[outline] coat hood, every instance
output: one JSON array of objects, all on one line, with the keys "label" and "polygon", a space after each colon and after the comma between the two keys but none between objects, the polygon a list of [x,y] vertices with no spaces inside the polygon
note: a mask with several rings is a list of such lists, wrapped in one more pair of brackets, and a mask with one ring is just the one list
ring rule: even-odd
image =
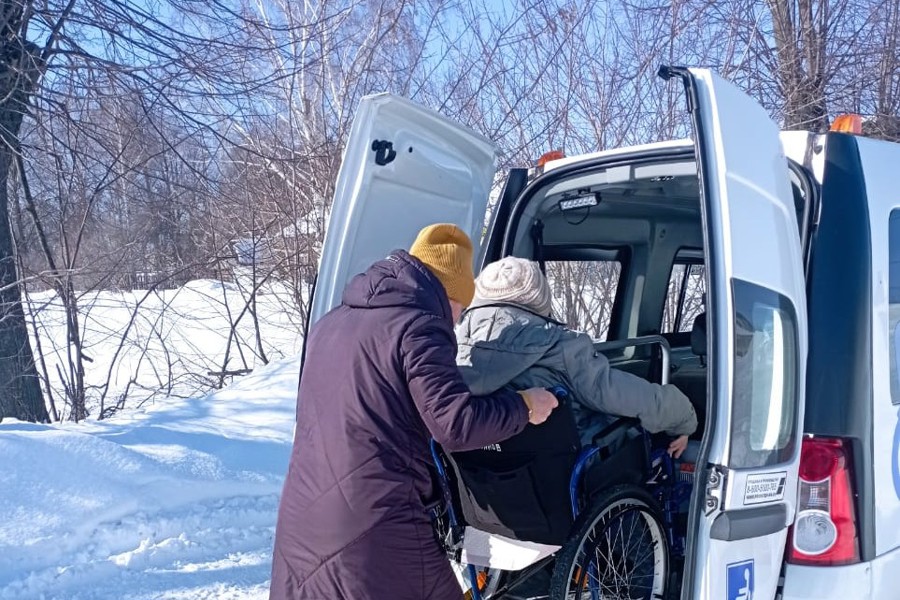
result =
[{"label": "coat hood", "polygon": [[396,250],[384,259],[373,264],[368,270],[353,277],[344,290],[342,297],[342,304],[354,308],[369,308],[402,307],[416,308],[451,320],[452,314],[447,296],[441,283],[422,262],[402,250]]},{"label": "coat hood", "polygon": [[[530,368],[549,352],[564,333],[558,323],[512,304],[479,305],[466,311],[456,329],[458,348],[457,362],[464,379],[474,394],[488,394],[503,387]],[[477,371],[472,365],[478,365]]]}]

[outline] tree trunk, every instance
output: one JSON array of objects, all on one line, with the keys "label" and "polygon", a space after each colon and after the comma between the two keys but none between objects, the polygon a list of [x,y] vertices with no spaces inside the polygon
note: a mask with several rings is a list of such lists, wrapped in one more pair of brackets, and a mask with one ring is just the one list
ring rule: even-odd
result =
[{"label": "tree trunk", "polygon": [[816,16],[820,19],[826,0],[767,0],[772,17],[773,37],[778,61],[775,73],[784,99],[784,129],[796,129],[814,131],[826,131],[828,124],[826,90],[828,79],[824,60],[827,53],[827,43],[828,27],[817,27]]},{"label": "tree trunk", "polygon": [[[6,143],[0,143],[0,419],[8,417],[35,422],[48,422],[49,418],[43,400],[37,371],[31,347],[22,304],[21,291],[17,284],[18,278],[14,247],[8,209],[8,179],[12,162],[12,151]],[[0,115],[0,127],[10,128],[10,121],[21,123],[21,115],[11,116],[7,110],[1,110]]]},{"label": "tree trunk", "polygon": [[13,235],[10,221],[8,186],[22,120],[27,109],[28,97],[34,88],[40,72],[39,48],[22,39],[18,28],[22,15],[21,4],[5,3],[0,10],[4,19],[0,49],[0,418],[9,417],[36,422],[48,422],[49,418],[43,400],[37,370],[32,351],[22,303]]}]

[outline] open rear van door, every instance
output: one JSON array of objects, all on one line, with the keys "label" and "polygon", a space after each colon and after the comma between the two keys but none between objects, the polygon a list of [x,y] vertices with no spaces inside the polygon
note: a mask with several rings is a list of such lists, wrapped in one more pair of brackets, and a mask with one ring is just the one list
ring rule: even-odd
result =
[{"label": "open rear van door", "polygon": [[381,94],[363,98],[355,116],[341,166],[320,262],[309,321],[310,326],[340,302],[342,292],[348,280],[397,248],[408,248],[421,228],[432,223],[447,222],[456,224],[469,234],[477,246],[482,231],[486,207],[497,164],[496,148],[489,140],[433,111],[396,96]]},{"label": "open rear van door", "polygon": [[708,414],[689,519],[689,545],[682,599],[769,600],[775,598],[789,525],[793,520],[797,499],[799,456],[802,432],[807,334],[805,283],[801,248],[787,164],[776,126],[757,102],[707,69],[662,68],[663,78],[680,77],[684,83],[692,116],[702,196],[708,282],[707,318],[709,337]]}]

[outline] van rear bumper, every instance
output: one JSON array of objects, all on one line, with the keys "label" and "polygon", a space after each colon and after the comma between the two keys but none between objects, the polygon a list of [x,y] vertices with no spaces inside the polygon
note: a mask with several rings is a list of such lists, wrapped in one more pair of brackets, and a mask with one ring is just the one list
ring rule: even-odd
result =
[{"label": "van rear bumper", "polygon": [[830,567],[815,567],[786,564],[782,600],[805,600],[813,598],[824,600],[845,600],[851,598],[879,600],[896,600],[900,587],[900,549],[896,549],[878,557],[872,561],[853,565]]}]

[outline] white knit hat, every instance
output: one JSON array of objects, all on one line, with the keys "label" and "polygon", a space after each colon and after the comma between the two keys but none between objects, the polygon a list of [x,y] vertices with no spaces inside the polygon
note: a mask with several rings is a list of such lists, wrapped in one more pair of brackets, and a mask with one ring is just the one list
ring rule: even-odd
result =
[{"label": "white knit hat", "polygon": [[485,304],[500,302],[516,304],[543,316],[550,316],[552,308],[552,300],[550,287],[545,276],[536,262],[516,257],[507,257],[486,266],[475,281],[475,304]]}]

